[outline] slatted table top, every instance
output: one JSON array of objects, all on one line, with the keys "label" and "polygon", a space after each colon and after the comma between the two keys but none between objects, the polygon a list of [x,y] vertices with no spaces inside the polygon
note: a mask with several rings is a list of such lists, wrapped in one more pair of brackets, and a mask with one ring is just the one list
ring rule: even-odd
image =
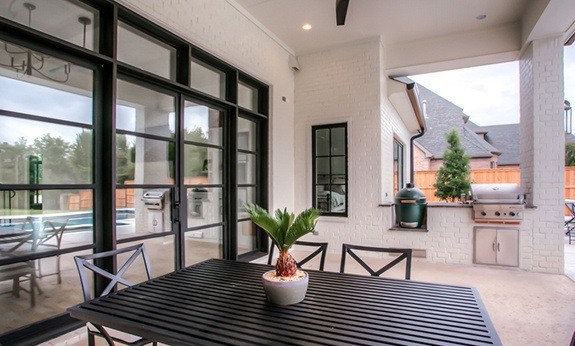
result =
[{"label": "slatted table top", "polygon": [[304,301],[293,306],[279,307],[267,303],[261,282],[261,276],[270,266],[225,260],[213,259],[68,309],[72,317],[99,324],[171,345],[451,345],[500,345],[501,343],[477,292],[474,288],[307,270],[310,276],[308,292]]}]

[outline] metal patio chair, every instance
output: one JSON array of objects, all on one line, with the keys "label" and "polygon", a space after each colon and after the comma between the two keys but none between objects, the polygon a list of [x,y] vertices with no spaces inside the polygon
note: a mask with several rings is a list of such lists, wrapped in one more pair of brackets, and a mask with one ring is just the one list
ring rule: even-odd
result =
[{"label": "metal patio chair", "polygon": [[[16,298],[20,298],[20,291],[27,292],[30,296],[30,306],[31,308],[35,307],[35,295],[37,290],[40,295],[42,291],[38,286],[36,280],[36,270],[33,261],[28,261],[24,262],[16,263],[0,266],[0,282],[12,280],[12,291],[2,293],[11,293]],[[24,288],[21,284],[27,281],[30,283],[28,289]]]},{"label": "metal patio chair", "polygon": [[565,205],[568,210],[569,210],[570,214],[569,216],[565,216],[565,222],[564,226],[565,234],[568,238],[569,244],[572,244],[572,238],[575,237],[575,202],[571,201],[565,201]]},{"label": "metal patio chair", "polygon": [[[143,244],[136,245],[116,250],[87,255],[75,256],[74,259],[79,272],[84,298],[85,301],[89,301],[94,298],[91,291],[88,278],[88,272],[92,272],[109,280],[111,280],[100,296],[103,296],[111,293],[118,283],[128,287],[136,284],[123,277],[129,267],[141,256],[144,263],[146,274],[148,279],[152,279],[152,274],[150,264]],[[112,346],[118,343],[126,345],[143,345],[151,343],[155,346],[157,343],[143,338],[133,341],[129,341],[110,335],[109,329],[97,324],[87,323],[88,337],[88,345],[95,346],[95,336],[102,337]],[[119,254],[132,253],[116,273],[111,273],[97,266],[90,261],[110,257],[117,259]]]},{"label": "metal patio chair", "polygon": [[[358,245],[342,244],[342,253],[340,269],[340,274],[345,272],[346,257],[348,254],[353,258],[365,269],[369,272],[371,276],[379,276],[405,259],[406,263],[405,279],[409,280],[411,275],[412,249],[385,248],[361,246]],[[399,256],[378,270],[374,270],[359,257],[353,250],[384,253],[393,253],[400,254]]]},{"label": "metal patio chair", "polygon": [[[324,267],[327,250],[328,243],[324,242],[314,242],[296,241],[294,245],[313,247],[318,248],[313,252],[301,260],[297,261],[298,268],[307,263],[317,256],[321,254],[319,268],[319,270],[323,271]],[[276,247],[272,240],[270,247],[268,259],[268,264],[271,266],[275,249]]]},{"label": "metal patio chair", "polygon": [[[42,233],[36,244],[36,249],[40,249],[40,247],[52,248],[59,250],[61,249],[62,241],[64,232],[69,221],[69,218],[57,218],[44,221]],[[54,273],[42,274],[42,264],[41,266],[42,259],[38,260],[38,277],[41,278],[48,276],[56,275],[58,284],[62,284],[61,273],[61,259],[59,253],[56,257],[56,270]]]}]

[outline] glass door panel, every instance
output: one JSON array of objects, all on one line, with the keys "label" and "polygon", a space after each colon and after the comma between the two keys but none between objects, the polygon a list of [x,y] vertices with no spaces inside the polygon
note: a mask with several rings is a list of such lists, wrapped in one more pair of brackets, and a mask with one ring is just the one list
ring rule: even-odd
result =
[{"label": "glass door panel", "polygon": [[220,259],[223,255],[223,235],[225,222],[223,201],[226,188],[224,173],[225,142],[223,137],[224,129],[224,112],[208,105],[198,103],[187,100],[184,104],[184,134],[183,163],[186,216],[184,224],[185,264],[190,265],[206,259],[216,257]]}]

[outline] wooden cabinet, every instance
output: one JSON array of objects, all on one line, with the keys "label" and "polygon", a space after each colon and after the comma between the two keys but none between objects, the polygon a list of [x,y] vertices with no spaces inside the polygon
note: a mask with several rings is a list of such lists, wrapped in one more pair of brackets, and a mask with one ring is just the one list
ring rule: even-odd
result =
[{"label": "wooden cabinet", "polygon": [[475,238],[474,245],[474,263],[481,264],[499,265],[508,266],[519,266],[519,230],[515,228],[476,227],[474,227]]}]

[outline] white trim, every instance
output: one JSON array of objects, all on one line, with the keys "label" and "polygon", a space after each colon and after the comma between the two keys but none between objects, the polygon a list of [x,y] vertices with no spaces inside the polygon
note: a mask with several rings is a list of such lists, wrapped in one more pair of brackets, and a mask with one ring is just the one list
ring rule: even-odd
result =
[{"label": "white trim", "polygon": [[228,3],[241,13],[244,17],[250,21],[255,25],[263,32],[280,46],[287,52],[295,57],[295,51],[292,49],[272,32],[260,22],[246,9],[239,4],[234,0],[226,0]]}]

